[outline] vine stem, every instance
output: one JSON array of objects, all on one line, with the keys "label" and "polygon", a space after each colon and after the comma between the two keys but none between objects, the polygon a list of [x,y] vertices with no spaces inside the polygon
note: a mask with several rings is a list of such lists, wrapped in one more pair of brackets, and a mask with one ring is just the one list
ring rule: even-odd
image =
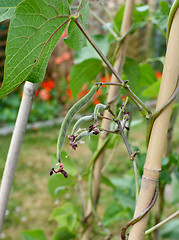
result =
[{"label": "vine stem", "polygon": [[[89,42],[99,55],[111,71],[114,75],[125,90],[134,102],[136,105],[136,101],[139,105],[141,105],[143,109],[144,110],[149,114],[151,114],[151,112],[146,106],[133,92],[128,85],[124,82],[120,76],[109,61],[104,55],[101,51],[88,32],[81,23],[77,17],[74,21],[75,23],[78,27]],[[141,112],[143,113],[141,108]]]},{"label": "vine stem", "polygon": [[149,234],[157,229],[171,220],[179,215],[179,210],[177,211],[162,221],[156,225],[146,231],[145,230],[145,235]]}]

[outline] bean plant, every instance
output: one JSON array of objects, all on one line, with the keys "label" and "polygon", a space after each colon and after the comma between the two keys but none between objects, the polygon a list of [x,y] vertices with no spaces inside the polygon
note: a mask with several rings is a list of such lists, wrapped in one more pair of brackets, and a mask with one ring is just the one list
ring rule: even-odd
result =
[{"label": "bean plant", "polygon": [[[82,0],[78,6],[73,5],[73,1],[61,0],[8,0],[0,2],[0,21],[10,19],[6,51],[6,57],[3,83],[0,89],[0,98],[4,97],[25,81],[29,84],[29,90],[32,86],[32,94],[29,101],[33,99],[37,83],[42,83],[50,56],[66,27],[69,35],[63,40],[68,46],[76,51],[78,63],[71,68],[70,81],[74,100],[84,83],[88,83],[90,90],[87,94],[73,105],[66,115],[60,129],[57,144],[57,153],[53,158],[53,166],[50,170],[49,189],[52,198],[58,198],[70,188],[78,190],[83,210],[76,210],[72,203],[67,203],[55,209],[49,219],[57,221],[60,226],[53,235],[52,239],[94,239],[96,234],[98,239],[118,239],[127,240],[128,228],[132,226],[128,239],[143,239],[144,235],[152,232],[153,228],[145,232],[148,219],[148,213],[154,205],[159,193],[161,206],[155,217],[155,225],[159,222],[163,211],[164,203],[164,191],[166,184],[170,182],[172,173],[177,174],[176,168],[177,164],[177,154],[172,152],[170,146],[171,139],[169,137],[168,150],[162,161],[164,147],[153,153],[155,139],[160,136],[162,140],[160,145],[164,146],[167,129],[170,122],[168,137],[172,132],[176,114],[177,105],[171,105],[176,98],[178,90],[178,78],[179,68],[178,64],[172,71],[173,75],[169,75],[168,71],[170,67],[165,63],[161,86],[156,111],[149,108],[145,101],[151,97],[157,98],[159,86],[153,68],[149,63],[159,61],[163,64],[163,58],[158,57],[148,59],[140,64],[133,59],[127,57],[120,62],[120,66],[116,69],[117,62],[125,53],[125,46],[129,37],[138,29],[142,28],[149,22],[159,29],[166,38],[168,46],[176,44],[175,48],[179,47],[176,43],[172,42],[172,36],[179,5],[179,1],[175,1],[171,11],[168,2],[161,2],[151,19],[149,15],[149,7],[145,5],[135,5],[133,1],[126,1],[126,5],[120,7],[114,19],[101,1],[99,6],[103,8],[111,21],[111,25],[104,23],[100,16],[94,16],[103,23],[108,35],[107,45],[113,50],[112,58],[108,59],[110,52],[101,50],[98,42],[90,34],[87,29],[87,22],[89,15],[89,3],[94,1]],[[122,138],[133,170],[134,184],[129,178],[121,180],[119,189],[109,177],[102,175],[103,155],[107,148],[114,149]],[[93,143],[93,156],[85,172],[81,172],[77,169],[76,165],[63,150],[64,141],[68,141],[72,150],[77,150],[87,139]],[[139,147],[131,145],[129,138],[133,115],[135,109],[140,114],[141,118],[147,120],[146,143],[148,150],[147,155],[141,154]],[[119,199],[122,197],[133,204],[123,202],[111,204],[106,210],[103,218],[98,214],[97,207],[99,203],[99,185],[101,181],[114,189]],[[106,102],[98,103],[91,112],[77,120],[71,130],[71,124],[74,116],[81,108],[90,103],[91,98],[101,90],[108,95]],[[7,183],[7,174],[1,184],[1,195],[0,202],[2,207],[1,228],[3,222],[10,186],[8,194],[4,189],[12,184],[14,172],[12,172],[11,183]],[[38,230],[20,232],[25,239],[45,239],[44,231]],[[130,219],[116,235],[110,227],[110,223],[124,220],[123,216]],[[88,200],[84,195],[81,182],[88,177]],[[108,75],[113,74],[111,81],[101,82],[99,77],[101,73]],[[171,77],[170,90],[165,94],[164,86],[168,77]],[[123,191],[125,185],[132,197],[126,196]],[[123,33],[123,26],[128,21],[129,28]],[[178,215],[178,211],[164,221],[166,222]],[[83,51],[86,44],[89,50],[85,56]],[[109,99],[112,87],[116,93]],[[157,164],[153,165],[153,161],[149,160],[155,156]],[[168,15],[169,17],[167,33],[165,33]],[[177,53],[173,65],[177,64]],[[176,228],[172,235],[178,234]],[[156,231],[154,239],[158,239]],[[99,136],[98,148],[96,141]],[[133,215],[136,200],[136,209]],[[167,119],[166,124],[162,118]],[[129,14],[127,20],[124,17]],[[93,57],[89,57],[92,52]],[[108,125],[104,125],[107,120]],[[161,130],[159,126],[164,126]],[[6,195],[5,200],[2,195]],[[16,168],[13,166],[12,171]],[[133,18],[133,22],[129,20]],[[102,161],[98,160],[102,157]]]}]

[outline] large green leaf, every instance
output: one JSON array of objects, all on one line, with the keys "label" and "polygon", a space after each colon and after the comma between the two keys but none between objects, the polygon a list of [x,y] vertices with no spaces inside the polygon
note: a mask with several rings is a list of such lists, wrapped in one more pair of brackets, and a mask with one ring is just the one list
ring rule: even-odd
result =
[{"label": "large green leaf", "polygon": [[46,240],[46,238],[44,232],[41,230],[27,230],[25,231],[21,231],[20,233],[24,239],[25,240]]},{"label": "large green leaf", "polygon": [[84,61],[77,65],[74,65],[71,70],[70,77],[70,86],[72,90],[73,97],[76,99],[77,96],[84,83],[88,83],[92,80],[96,78],[97,74],[100,72],[103,67],[102,63],[100,60],[96,59],[88,59]]},{"label": "large green leaf", "polygon": [[64,30],[66,25],[62,27],[57,31],[56,31],[59,26],[65,22],[69,17],[62,17],[59,15],[69,15],[70,13],[68,1],[64,0],[23,0],[17,7],[15,11],[10,24],[7,42],[6,55],[4,79],[3,84],[0,90],[0,98],[6,95],[9,93],[21,83],[25,80],[37,83],[42,81],[45,73],[46,68],[49,58],[61,35]]}]

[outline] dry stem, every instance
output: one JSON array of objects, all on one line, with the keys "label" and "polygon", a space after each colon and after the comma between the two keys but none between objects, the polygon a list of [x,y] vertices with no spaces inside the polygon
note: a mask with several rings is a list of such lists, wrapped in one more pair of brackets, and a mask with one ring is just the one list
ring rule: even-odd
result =
[{"label": "dry stem", "polygon": [[[161,168],[161,162],[163,154],[166,141],[167,132],[169,124],[171,113],[172,108],[172,104],[166,108],[154,122],[149,143],[147,155],[143,175],[148,178],[142,180],[142,184],[139,197],[134,215],[135,216],[137,215],[147,207],[151,200],[153,196],[155,189],[156,185],[156,181],[160,177],[158,172]],[[179,56],[178,52],[179,46],[179,30],[178,26],[179,18],[179,8],[174,17],[171,28],[170,35],[168,43],[166,56],[161,85],[159,93],[157,105],[156,109],[160,108],[170,97],[176,88],[179,71]],[[146,227],[148,220],[148,213],[142,220],[136,223],[132,228],[129,236],[129,240],[143,240]]]}]

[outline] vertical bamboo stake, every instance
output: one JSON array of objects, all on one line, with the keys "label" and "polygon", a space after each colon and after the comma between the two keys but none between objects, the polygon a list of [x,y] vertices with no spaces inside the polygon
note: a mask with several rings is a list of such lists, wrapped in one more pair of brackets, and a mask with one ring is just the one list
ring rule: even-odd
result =
[{"label": "vertical bamboo stake", "polygon": [[[167,132],[171,115],[172,105],[169,105],[160,115],[155,121],[153,126],[149,143],[147,155],[145,164],[144,169],[142,183],[138,201],[134,215],[135,216],[144,210],[150,203],[153,197],[159,176],[161,165],[162,156],[163,154],[166,141]],[[179,21],[179,7],[175,14],[172,24],[169,37],[166,56],[163,72],[161,84],[156,108],[158,108],[164,104],[169,98],[175,90],[179,73],[179,29],[178,25]],[[147,214],[142,220],[133,225],[129,236],[129,240],[141,240],[144,238],[144,234],[148,219],[149,214]]]},{"label": "vertical bamboo stake", "polygon": [[2,179],[0,190],[0,231],[1,233],[3,223],[4,221],[5,213],[12,184],[15,172],[18,159],[23,139],[25,132],[28,119],[36,89],[36,84],[34,84],[30,82],[25,82],[23,94],[21,103],[16,121],[10,145],[6,162]]},{"label": "vertical bamboo stake", "polygon": [[[99,192],[101,173],[104,155],[104,151],[102,151],[95,163],[93,175],[93,195],[94,203],[97,203]],[[127,0],[126,3],[123,20],[121,28],[121,36],[122,36],[127,33],[131,25],[133,12],[134,4],[134,0]],[[114,66],[115,70],[121,73],[125,58],[126,47],[127,43],[127,38],[125,38],[122,42],[120,48],[117,59]],[[90,237],[91,228],[90,224],[92,220],[93,216],[92,211],[92,205],[90,200],[89,199],[86,214],[87,220],[87,224],[88,222],[89,226],[84,233],[82,237],[82,240],[88,240]],[[110,86],[109,89],[108,93],[107,102],[109,102],[116,96],[118,91],[118,87],[112,86]],[[108,134],[104,133],[100,135],[98,146],[98,150],[101,147],[107,135]],[[109,129],[110,122],[108,120],[104,119],[103,119],[101,127],[107,129]],[[111,82],[118,83],[118,81],[112,74]],[[104,115],[104,116],[109,118],[110,114],[107,110]],[[110,106],[113,107],[113,105]]]}]

